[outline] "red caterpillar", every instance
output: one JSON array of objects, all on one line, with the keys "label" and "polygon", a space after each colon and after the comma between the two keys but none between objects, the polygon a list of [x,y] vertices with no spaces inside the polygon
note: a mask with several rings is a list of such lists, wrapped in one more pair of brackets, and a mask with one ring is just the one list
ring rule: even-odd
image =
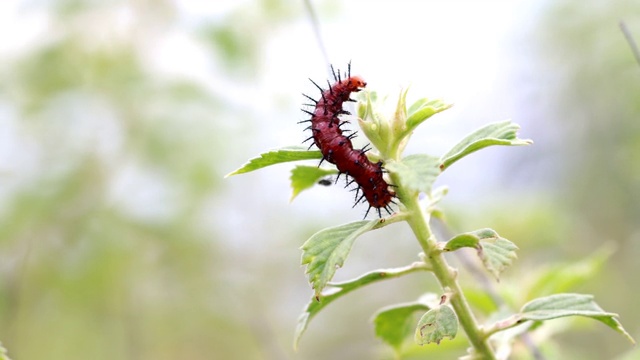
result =
[{"label": "red caterpillar", "polygon": [[[312,136],[303,142],[313,139],[315,144],[321,151],[323,158],[320,163],[325,160],[336,165],[340,174],[345,174],[352,177],[347,186],[354,182],[358,185],[356,189],[356,201],[354,206],[365,199],[369,204],[365,218],[372,207],[377,209],[378,215],[382,218],[381,207],[391,214],[390,203],[394,203],[393,198],[396,194],[389,188],[393,185],[387,184],[382,176],[384,172],[382,162],[373,163],[366,157],[367,148],[359,149],[354,149],[351,140],[356,136],[355,132],[345,137],[342,133],[350,130],[342,130],[341,126],[349,122],[340,120],[339,115],[351,115],[341,107],[345,101],[355,101],[350,98],[350,93],[359,91],[366,86],[366,82],[360,77],[350,75],[350,63],[346,77],[343,81],[339,71],[337,72],[331,67],[336,82],[332,85],[328,82],[329,87],[326,91],[312,80],[311,81],[321,92],[321,98],[316,100],[306,94],[302,94],[314,103],[308,105],[316,107],[313,112],[302,109],[312,117],[300,123],[311,122],[310,126],[306,128],[312,130]],[[363,195],[358,198],[360,189]]]}]

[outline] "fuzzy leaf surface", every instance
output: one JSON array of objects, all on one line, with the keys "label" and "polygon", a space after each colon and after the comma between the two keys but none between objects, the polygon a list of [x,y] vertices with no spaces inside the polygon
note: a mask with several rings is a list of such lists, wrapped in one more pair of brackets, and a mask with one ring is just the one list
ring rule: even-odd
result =
[{"label": "fuzzy leaf surface", "polygon": [[302,191],[312,187],[322,178],[328,175],[338,174],[337,170],[331,169],[320,168],[316,166],[309,166],[299,165],[292,169],[290,178],[293,191],[290,201],[292,200]]},{"label": "fuzzy leaf surface", "polygon": [[427,311],[431,308],[423,302],[419,301],[412,302],[393,305],[380,309],[374,316],[373,321],[376,335],[393,348],[399,354],[405,339],[408,337],[412,330],[412,324],[414,320],[413,314],[419,311]]},{"label": "fuzzy leaf surface", "polygon": [[453,104],[448,104],[439,99],[430,100],[426,98],[422,98],[413,103],[409,108],[406,122],[408,131],[412,131],[423,122],[435,114],[436,114],[450,108]]},{"label": "fuzzy leaf surface", "polygon": [[517,138],[517,132],[520,128],[518,125],[509,121],[504,121],[486,125],[466,137],[456,145],[447,153],[441,157],[441,170],[445,169],[458,160],[474,152],[486,147],[496,145],[517,146],[533,144],[532,140]]},{"label": "fuzzy leaf surface", "polygon": [[443,251],[453,251],[463,247],[475,248],[486,269],[492,273],[497,279],[502,271],[514,261],[517,257],[515,251],[519,248],[510,241],[501,237],[493,230],[487,228],[458,235],[448,241],[444,246]]},{"label": "fuzzy leaf surface", "polygon": [[349,253],[354,242],[357,237],[370,230],[380,222],[377,220],[359,221],[321,230],[315,234],[304,243],[301,248],[303,251],[301,265],[307,265],[306,272],[309,276],[309,281],[315,291],[315,295],[319,296],[322,290],[333,277],[337,269],[343,266],[345,260]]},{"label": "fuzzy leaf surface", "polygon": [[541,321],[570,316],[582,316],[591,318],[599,321],[621,334],[633,343],[636,343],[629,333],[625,330],[617,319],[618,315],[615,313],[605,312],[594,300],[593,295],[569,293],[557,294],[541,298],[535,299],[524,305],[521,311],[522,319],[526,320]]},{"label": "fuzzy leaf surface", "polygon": [[432,186],[437,177],[441,172],[439,168],[439,159],[433,156],[424,154],[418,154],[405,157],[401,162],[389,161],[384,165],[386,169],[398,175],[401,179],[402,185],[414,191],[423,192],[429,194]]},{"label": "fuzzy leaf surface", "polygon": [[447,304],[431,309],[424,314],[419,321],[415,331],[415,340],[418,345],[428,344],[434,342],[439,344],[441,340],[447,337],[454,339],[457,333],[458,327],[458,320],[454,310]]},{"label": "fuzzy leaf surface", "polygon": [[571,316],[578,316],[591,318],[599,321],[626,337],[631,342],[635,345],[635,341],[631,336],[623,327],[617,319],[618,315],[616,313],[606,312],[594,301],[594,295],[569,293],[557,294],[532,300],[523,306],[520,312],[494,324],[490,329],[491,333],[505,330],[518,325],[526,321],[540,322],[553,319]]},{"label": "fuzzy leaf surface", "polygon": [[314,296],[304,309],[298,320],[294,337],[294,348],[297,348],[299,342],[303,334],[306,330],[311,319],[317,315],[322,309],[335,300],[363,286],[380,281],[398,277],[418,271],[428,271],[429,269],[424,262],[417,262],[408,266],[392,269],[376,270],[365,274],[356,279],[340,283],[332,283],[328,285],[335,291],[324,293],[320,296]]},{"label": "fuzzy leaf surface", "polygon": [[227,177],[257,170],[268,166],[286,162],[313,159],[321,159],[323,154],[318,150],[312,151],[308,150],[303,146],[292,146],[290,147],[285,147],[278,149],[274,149],[267,152],[263,153],[256,157],[251,159],[239,168],[224,177]]}]

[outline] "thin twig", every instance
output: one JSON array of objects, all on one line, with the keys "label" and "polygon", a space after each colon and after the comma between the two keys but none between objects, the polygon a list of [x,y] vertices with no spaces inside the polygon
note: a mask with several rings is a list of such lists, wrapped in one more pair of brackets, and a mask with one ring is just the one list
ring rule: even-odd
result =
[{"label": "thin twig", "polygon": [[312,4],[311,5],[311,0],[304,0],[305,7],[307,11],[316,40],[324,58],[328,70],[331,64],[329,58],[328,53],[324,44],[317,15]]},{"label": "thin twig", "polygon": [[619,26],[625,37],[630,47],[635,58],[639,65],[640,65],[640,51],[638,47],[629,30],[626,25],[623,21],[620,21]]}]

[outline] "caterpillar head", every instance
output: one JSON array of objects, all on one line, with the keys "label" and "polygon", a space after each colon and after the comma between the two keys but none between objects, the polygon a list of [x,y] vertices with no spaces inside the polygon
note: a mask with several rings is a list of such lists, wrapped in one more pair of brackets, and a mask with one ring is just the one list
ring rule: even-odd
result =
[{"label": "caterpillar head", "polygon": [[362,88],[366,87],[367,83],[361,77],[357,76],[352,76],[345,80],[346,83],[347,81],[347,87],[349,91],[356,92],[360,91]]}]

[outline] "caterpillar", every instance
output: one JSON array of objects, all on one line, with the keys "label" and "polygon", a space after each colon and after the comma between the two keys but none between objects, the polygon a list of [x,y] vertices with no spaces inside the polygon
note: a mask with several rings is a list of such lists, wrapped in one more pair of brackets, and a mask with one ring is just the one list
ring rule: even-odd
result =
[{"label": "caterpillar", "polygon": [[346,174],[348,186],[355,182],[358,186],[351,191],[356,191],[354,208],[359,203],[368,202],[369,206],[365,214],[365,219],[372,207],[378,211],[378,216],[382,218],[381,208],[392,214],[391,203],[395,204],[393,198],[397,196],[382,176],[385,172],[382,161],[374,163],[369,160],[365,153],[371,148],[354,149],[351,140],[358,135],[350,130],[343,130],[342,126],[350,122],[346,120],[341,120],[340,115],[352,115],[347,111],[343,109],[343,102],[355,102],[350,96],[352,92],[358,92],[368,84],[359,76],[351,76],[351,64],[349,63],[345,79],[343,81],[339,69],[337,73],[331,65],[331,69],[335,81],[333,85],[327,80],[328,89],[324,89],[311,79],[309,79],[320,91],[320,98],[317,100],[308,95],[302,94],[313,103],[305,105],[314,107],[313,112],[303,108],[302,111],[312,117],[299,123],[311,123],[305,130],[311,130],[312,135],[302,143],[313,140],[310,149],[314,144],[319,148],[323,156],[318,166],[324,161],[334,164],[339,172],[336,182],[341,174]]}]

